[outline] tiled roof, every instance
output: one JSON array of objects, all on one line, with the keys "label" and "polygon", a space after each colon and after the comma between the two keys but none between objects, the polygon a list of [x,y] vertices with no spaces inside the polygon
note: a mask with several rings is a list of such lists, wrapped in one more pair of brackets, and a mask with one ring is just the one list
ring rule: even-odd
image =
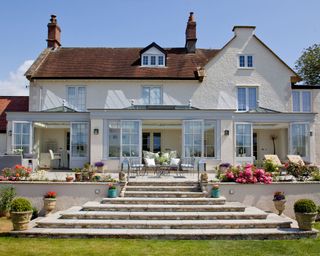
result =
[{"label": "tiled roof", "polygon": [[7,121],[6,118],[6,113],[4,112],[9,112],[20,111],[18,112],[28,111],[29,101],[29,97],[27,96],[0,96],[0,133],[2,133],[6,132]]},{"label": "tiled roof", "polygon": [[36,78],[53,78],[57,79],[66,78],[84,78],[93,79],[97,78],[120,79],[197,79],[195,72],[198,68],[202,67],[220,51],[213,49],[197,49],[195,54],[187,53],[185,48],[167,48],[163,49],[167,52],[167,66],[163,68],[140,67],[140,51],[144,48],[65,48],[63,47],[52,50],[45,50],[39,57],[35,64],[25,73],[29,79]]}]

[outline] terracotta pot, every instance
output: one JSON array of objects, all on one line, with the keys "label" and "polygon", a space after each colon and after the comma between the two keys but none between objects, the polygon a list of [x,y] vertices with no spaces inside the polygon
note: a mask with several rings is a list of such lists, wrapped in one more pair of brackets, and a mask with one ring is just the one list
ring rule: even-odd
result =
[{"label": "terracotta pot", "polygon": [[102,173],[103,171],[103,166],[98,166],[97,168],[97,172]]},{"label": "terracotta pot", "polygon": [[72,182],[74,178],[71,176],[67,176],[66,179],[67,182]]},{"label": "terracotta pot", "polygon": [[277,211],[278,211],[278,215],[281,215],[285,209],[285,206],[286,200],[277,200],[273,201],[274,203],[274,205]]},{"label": "terracotta pot", "polygon": [[95,174],[95,172],[91,172],[90,170],[89,175],[89,181],[92,181],[93,177]]},{"label": "terracotta pot", "polygon": [[44,203],[45,214],[46,216],[50,214],[51,214],[54,209],[56,205],[56,198],[45,198],[43,199]]},{"label": "terracotta pot", "polygon": [[75,178],[77,182],[81,182],[82,180],[82,174],[80,173],[75,173]]},{"label": "terracotta pot", "polygon": [[312,230],[312,225],[315,221],[317,215],[316,211],[315,213],[301,213],[295,212],[296,219],[298,223],[299,228],[300,230],[304,230],[308,231]]},{"label": "terracotta pot", "polygon": [[24,212],[11,212],[11,219],[13,224],[13,228],[15,231],[19,231],[26,230],[28,229],[28,225],[32,216],[32,211],[28,211]]}]

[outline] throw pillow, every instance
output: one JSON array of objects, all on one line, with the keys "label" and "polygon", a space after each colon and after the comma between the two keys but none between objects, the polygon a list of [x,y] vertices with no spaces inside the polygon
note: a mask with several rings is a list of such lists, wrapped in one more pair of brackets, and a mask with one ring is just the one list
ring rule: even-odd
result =
[{"label": "throw pillow", "polygon": [[155,161],[155,159],[153,158],[145,158],[144,160],[147,167],[152,167],[156,166]]},{"label": "throw pillow", "polygon": [[180,159],[178,158],[171,158],[170,165],[173,166],[178,166],[180,161]]}]

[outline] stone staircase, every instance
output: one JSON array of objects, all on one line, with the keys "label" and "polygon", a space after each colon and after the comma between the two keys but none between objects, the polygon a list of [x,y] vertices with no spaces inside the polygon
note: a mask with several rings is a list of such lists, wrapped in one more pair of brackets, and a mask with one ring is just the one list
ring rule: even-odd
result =
[{"label": "stone staircase", "polygon": [[247,207],[237,202],[226,202],[225,197],[215,198],[205,198],[197,183],[191,182],[129,182],[125,188],[124,197],[112,198],[105,198],[100,202],[88,202],[81,207],[73,207],[69,209],[35,221],[33,227],[26,231],[10,233],[15,236],[30,237],[89,237],[122,238],[181,239],[294,239],[318,236],[316,231],[300,231],[296,228],[291,228],[292,223],[291,219],[262,211],[254,207]]}]

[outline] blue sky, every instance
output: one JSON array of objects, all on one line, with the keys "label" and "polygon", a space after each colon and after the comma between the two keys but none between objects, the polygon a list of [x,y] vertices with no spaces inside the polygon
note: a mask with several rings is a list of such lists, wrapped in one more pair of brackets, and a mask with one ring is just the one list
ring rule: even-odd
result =
[{"label": "blue sky", "polygon": [[20,76],[46,45],[47,25],[51,14],[56,14],[62,31],[62,46],[71,46],[131,47],[143,47],[154,41],[163,47],[178,46],[184,46],[186,22],[190,11],[194,11],[197,24],[197,47],[206,48],[221,48],[233,35],[231,30],[234,25],[256,25],[256,35],[261,39],[288,64],[292,67],[304,48],[320,41],[320,21],[319,16],[320,0],[254,0],[226,0],[222,1],[212,0],[72,0],[31,0],[25,1],[11,0],[1,2],[0,15],[0,29],[1,33],[0,50],[0,90],[5,89],[12,86],[13,90],[6,92],[11,94],[21,89],[18,94],[26,94],[23,85],[28,83]]}]

